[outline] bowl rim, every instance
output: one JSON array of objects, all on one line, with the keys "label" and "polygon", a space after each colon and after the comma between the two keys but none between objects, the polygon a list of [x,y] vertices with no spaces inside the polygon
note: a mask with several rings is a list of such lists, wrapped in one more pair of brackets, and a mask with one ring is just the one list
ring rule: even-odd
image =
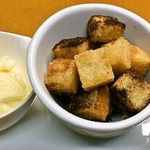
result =
[{"label": "bowl rim", "polygon": [[80,9],[100,8],[107,9],[118,12],[119,13],[125,14],[129,17],[133,18],[142,24],[149,33],[150,33],[150,24],[145,20],[143,18],[128,10],[120,7],[108,4],[94,3],[91,3],[87,4],[81,4],[68,7],[61,10],[49,17],[39,28],[34,35],[30,45],[27,57],[27,67],[30,81],[35,92],[44,105],[56,116],[63,121],[75,126],[79,128],[87,129],[95,131],[104,131],[106,132],[120,130],[124,129],[129,128],[140,123],[146,119],[150,116],[150,105],[149,105],[142,110],[142,111],[135,115],[127,119],[115,122],[107,122],[109,123],[103,122],[97,122],[84,119],[74,115],[70,113],[66,110],[64,109],[58,104],[54,101],[52,96],[47,94],[45,90],[40,86],[40,81],[39,81],[36,69],[36,56],[38,44],[41,39],[48,30],[49,26],[57,21],[60,17],[65,15],[72,11],[77,11]]},{"label": "bowl rim", "polygon": [[[32,88],[31,90],[25,97],[22,101],[22,103],[21,103],[12,109],[12,110],[5,113],[1,115],[0,116],[0,120],[1,120],[17,111],[17,110],[22,108],[30,99],[33,95],[33,98],[34,96],[33,101],[35,97],[35,94]],[[27,36],[16,34],[8,32],[2,31],[0,31],[0,35],[4,35],[10,37],[19,39],[26,40],[30,42],[31,40],[31,38]],[[27,53],[27,50],[26,51]],[[26,66],[27,68],[27,65]],[[28,77],[29,79],[29,76]]]}]

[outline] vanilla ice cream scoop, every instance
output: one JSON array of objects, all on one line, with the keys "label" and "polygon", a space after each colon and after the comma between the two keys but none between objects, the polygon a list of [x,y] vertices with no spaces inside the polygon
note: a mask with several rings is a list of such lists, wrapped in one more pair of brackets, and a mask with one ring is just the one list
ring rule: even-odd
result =
[{"label": "vanilla ice cream scoop", "polygon": [[0,115],[5,113],[9,111],[21,103],[25,98],[31,90],[31,87],[28,80],[26,71],[25,66],[24,66],[18,62],[17,62],[10,57],[6,56],[5,56],[1,58],[0,59]]}]

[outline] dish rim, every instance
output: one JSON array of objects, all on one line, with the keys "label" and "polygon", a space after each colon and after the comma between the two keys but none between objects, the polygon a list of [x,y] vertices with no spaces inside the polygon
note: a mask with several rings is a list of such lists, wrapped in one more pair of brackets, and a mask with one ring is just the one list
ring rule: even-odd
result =
[{"label": "dish rim", "polygon": [[106,122],[108,123],[102,122],[97,122],[84,119],[74,115],[64,109],[56,102],[52,100],[53,98],[52,96],[47,94],[40,84],[40,81],[37,74],[36,67],[36,60],[37,48],[40,41],[51,25],[52,24],[56,22],[61,16],[65,16],[67,14],[72,11],[77,11],[81,9],[87,9],[94,8],[94,7],[99,9],[101,8],[106,9],[106,8],[119,13],[125,14],[129,17],[133,18],[142,24],[149,33],[150,33],[150,24],[145,20],[143,18],[128,10],[120,7],[108,4],[92,3],[88,4],[82,4],[76,5],[63,9],[49,17],[39,28],[36,32],[34,36],[28,51],[27,61],[28,65],[27,65],[29,77],[30,80],[33,88],[35,92],[44,105],[54,114],[60,119],[72,125],[76,126],[80,128],[84,128],[95,131],[112,131],[125,129],[131,127],[140,123],[146,119],[150,116],[150,104],[137,114],[127,119],[115,122]]}]

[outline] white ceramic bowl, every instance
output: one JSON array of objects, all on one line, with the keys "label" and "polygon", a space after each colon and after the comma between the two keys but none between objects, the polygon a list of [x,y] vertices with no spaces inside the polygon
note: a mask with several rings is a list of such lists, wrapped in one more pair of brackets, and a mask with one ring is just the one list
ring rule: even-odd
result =
[{"label": "white ceramic bowl", "polygon": [[34,89],[36,93],[45,106],[66,125],[78,132],[82,134],[98,137],[110,137],[118,135],[124,133],[132,127],[138,124],[150,116],[150,104],[146,108],[136,115],[125,120],[109,123],[104,123],[91,121],[80,118],[70,113],[65,110],[59,105],[56,102],[52,97],[44,85],[43,81],[44,75],[46,72],[48,61],[52,59],[52,53],[51,49],[56,43],[62,39],[74,37],[79,36],[86,36],[86,28],[87,22],[91,15],[95,15],[97,14],[114,16],[126,24],[126,28],[125,35],[131,42],[136,44],[140,47],[150,52],[150,27],[149,23],[142,18],[131,12],[122,8],[110,5],[104,4],[81,4],[83,5],[78,5],[67,8],[62,10],[48,18],[41,26],[35,34],[32,41],[29,49],[28,58],[28,72]]},{"label": "white ceramic bowl", "polygon": [[[23,62],[21,63],[26,63],[26,57],[29,44],[30,44],[31,38],[14,34],[10,33],[2,32],[0,32],[0,54],[4,55],[8,55],[13,57],[21,61]],[[21,119],[26,113],[29,109],[35,97],[35,95],[32,90],[29,95],[26,98],[23,103],[22,103],[15,108],[9,112],[5,114],[0,116],[0,131],[1,131],[13,125]]]}]

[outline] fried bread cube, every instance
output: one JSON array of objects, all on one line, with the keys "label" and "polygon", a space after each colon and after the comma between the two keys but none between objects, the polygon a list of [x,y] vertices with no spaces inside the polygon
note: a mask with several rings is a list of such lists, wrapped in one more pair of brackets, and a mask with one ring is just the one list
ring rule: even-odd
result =
[{"label": "fried bread cube", "polygon": [[62,94],[70,94],[77,93],[78,83],[79,82],[78,75],[75,63],[74,64],[74,60],[70,59],[65,59],[59,58],[61,59],[56,59],[48,64],[48,70],[45,76],[44,81],[45,84],[49,91],[57,94],[61,93]]},{"label": "fried bread cube", "polygon": [[140,75],[140,76],[145,77],[147,72],[150,70],[150,55],[143,50],[138,47],[134,45],[133,46],[131,52],[131,70],[135,72]]},{"label": "fried bread cube", "polygon": [[125,28],[126,27],[124,23],[120,22],[118,19],[111,16],[107,16],[95,15],[96,16],[91,16],[91,17],[88,22],[87,32],[88,34],[89,39],[94,42],[105,42],[103,43],[109,42],[113,40],[115,40],[122,36],[123,36]]},{"label": "fried bread cube", "polygon": [[61,41],[54,46],[53,51],[56,59],[57,58],[72,58],[76,55],[89,49],[89,42],[87,38],[85,37],[77,37],[75,38],[65,39]]},{"label": "fried bread cube", "polygon": [[88,91],[99,86],[105,85],[106,84],[114,80],[114,75],[112,71],[112,68],[108,60],[103,57],[103,53],[100,52],[102,51],[96,51],[90,50],[83,53],[81,53],[75,56],[75,61],[77,68],[79,74],[80,80],[85,91]]},{"label": "fried bread cube", "polygon": [[91,120],[103,121],[107,121],[106,120],[111,111],[110,110],[110,97],[109,88],[107,86],[103,86],[88,92],[83,92],[77,95],[73,96],[71,96],[70,103],[68,107],[68,110],[74,114],[80,117]]},{"label": "fried bread cube", "polygon": [[114,94],[115,96],[116,94],[116,100],[117,100],[123,104],[130,112],[135,113],[136,113],[142,110],[150,101],[150,86],[146,81],[142,80],[140,80],[134,76],[134,78],[130,73],[126,73],[124,74],[118,78],[118,79],[114,84],[111,89]]},{"label": "fried bread cube", "polygon": [[103,47],[98,49],[99,50],[104,52],[105,53],[105,57],[108,58],[112,66],[113,71],[115,75],[117,75],[125,72],[131,68],[131,51],[130,53],[132,45],[123,37],[121,37],[115,41],[109,43],[104,45]]}]

